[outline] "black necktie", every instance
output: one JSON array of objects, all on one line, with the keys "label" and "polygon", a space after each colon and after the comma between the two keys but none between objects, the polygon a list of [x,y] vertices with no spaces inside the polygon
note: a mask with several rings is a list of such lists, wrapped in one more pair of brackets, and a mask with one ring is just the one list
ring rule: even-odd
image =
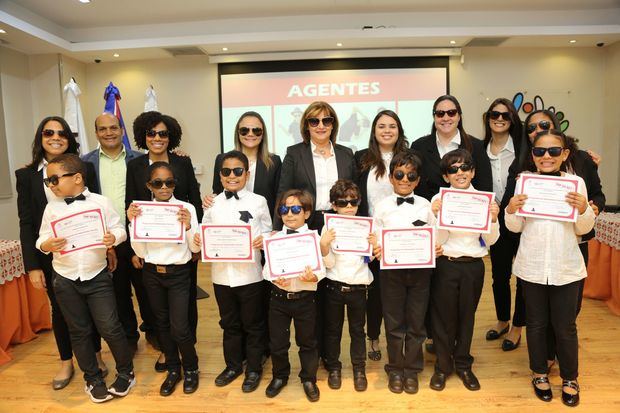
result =
[{"label": "black necktie", "polygon": [[298,231],[289,229],[287,229],[287,234],[294,234],[298,233]]},{"label": "black necktie", "polygon": [[84,194],[80,194],[75,197],[69,197],[64,199],[64,200],[66,203],[68,205],[78,200],[85,200],[86,198]]},{"label": "black necktie", "polygon": [[540,172],[540,175],[551,176],[561,176],[561,171],[557,171],[553,172]]},{"label": "black necktie", "polygon": [[234,192],[225,190],[224,192],[227,200],[233,197],[238,200],[239,198],[239,197],[237,193],[238,192]]},{"label": "black necktie", "polygon": [[414,203],[414,198],[412,197],[406,197],[408,198],[401,197],[397,197],[396,203],[397,201],[397,206],[399,206],[404,203],[406,202],[413,205]]}]

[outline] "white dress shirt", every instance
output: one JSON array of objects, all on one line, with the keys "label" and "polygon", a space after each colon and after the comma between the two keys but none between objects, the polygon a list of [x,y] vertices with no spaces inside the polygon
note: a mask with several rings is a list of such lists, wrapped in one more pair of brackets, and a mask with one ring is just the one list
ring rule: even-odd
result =
[{"label": "white dress shirt", "polygon": [[[497,241],[500,235],[499,222],[491,223],[491,232],[486,234],[460,231],[451,231],[443,229],[437,229],[437,243],[443,246],[443,255],[454,258],[463,257],[483,257],[488,254],[489,247]],[[432,198],[431,203],[440,198],[440,194],[437,194]],[[477,191],[471,184],[466,190],[471,191]],[[480,237],[484,242],[484,246],[480,241]]]},{"label": "white dress shirt", "polygon": [[381,154],[386,170],[385,174],[377,179],[376,172],[377,168],[373,167],[370,169],[367,180],[367,189],[368,211],[369,216],[374,216],[375,206],[382,200],[392,194],[393,188],[389,179],[389,166],[393,156],[393,152],[390,152]]},{"label": "white dress shirt", "polygon": [[491,151],[491,142],[487,147],[487,154],[490,160],[492,172],[493,186],[493,190],[496,195],[496,202],[500,204],[505,192],[510,165],[511,165],[515,158],[515,150],[512,137],[509,136],[507,142],[497,155],[494,155]]},{"label": "white dress shirt", "polygon": [[329,198],[329,193],[332,186],[338,179],[337,163],[333,146],[330,141],[330,149],[331,155],[325,159],[321,154],[315,152],[317,146],[310,141],[315,173],[316,187],[316,201],[315,210],[331,210],[331,204]]},{"label": "white dress shirt", "polygon": [[422,197],[412,194],[403,197],[405,198],[414,197],[414,204],[410,204],[405,202],[397,206],[397,198],[402,196],[393,193],[383,200],[377,205],[374,216],[378,241],[380,242],[380,230],[383,228],[389,229],[408,228],[415,226],[413,223],[417,221],[421,221],[431,226],[435,225],[436,220],[431,210],[429,201]]},{"label": "white dress shirt", "polygon": [[249,177],[246,182],[245,189],[249,191],[250,192],[254,192],[254,187],[256,175],[256,167],[257,161],[255,160],[250,160],[249,163],[249,170],[250,174]]},{"label": "white dress shirt", "polygon": [[441,159],[447,152],[458,149],[461,143],[461,139],[460,132],[457,128],[456,134],[446,146],[443,145],[440,140],[439,135],[437,135],[436,139],[436,143],[439,154]]},{"label": "white dress shirt", "polygon": [[[178,200],[173,195],[168,202],[178,204],[182,204],[184,208],[188,210],[191,216],[190,220],[191,224],[190,228],[186,230],[186,237],[185,242],[181,243],[145,242],[138,242],[131,240],[131,245],[136,255],[148,263],[158,265],[183,265],[190,261],[192,257],[192,253],[200,252],[200,246],[196,247],[193,242],[194,234],[199,233],[196,209],[192,204]],[[131,232],[132,226],[130,222],[129,227]]]},{"label": "white dress shirt", "polygon": [[[124,241],[127,237],[124,224],[116,212],[112,203],[109,199],[101,195],[89,192],[88,189],[84,189],[83,194],[86,198],[85,200],[77,200],[67,205],[61,197],[48,203],[44,212],[38,238],[35,245],[37,249],[41,250],[41,244],[50,238],[54,237],[51,225],[52,221],[81,212],[93,209],[100,209],[104,218],[106,230],[115,236],[115,246]],[[64,277],[73,281],[78,280],[84,281],[92,279],[107,267],[107,251],[105,247],[81,250],[62,255],[58,252],[54,252],[52,264],[55,272]],[[50,252],[43,251],[46,255]]]},{"label": "white dress shirt", "polygon": [[[368,285],[373,281],[373,276],[363,256],[348,254],[335,254],[330,246],[328,254],[323,257],[324,264],[326,268],[326,278],[331,280],[353,285]],[[326,230],[325,225],[320,233],[323,234]]]},{"label": "white dress shirt", "polygon": [[[287,279],[290,281],[290,285],[286,287],[282,287],[278,285],[275,286],[288,292],[311,291],[316,291],[318,282],[325,277],[325,270],[317,272],[314,273],[318,279],[316,282],[311,282],[303,281],[298,277]],[[273,237],[277,236],[286,235],[289,228],[284,225],[282,230],[274,234]],[[273,282],[269,277],[267,266],[263,267],[263,278],[272,282]],[[309,231],[308,227],[305,223],[303,226],[295,230],[299,233],[304,233]]]},{"label": "white dress shirt", "polygon": [[[511,231],[517,233],[521,232],[520,243],[513,267],[513,273],[522,280],[539,284],[561,286],[587,277],[586,267],[578,246],[578,236],[588,233],[593,228],[595,216],[589,204],[586,211],[578,217],[575,223],[528,217],[523,217],[513,214],[505,213],[505,219],[506,227]],[[587,192],[584,181],[577,175],[563,174],[579,181],[578,192],[587,198]]]},{"label": "white dress shirt", "polygon": [[[206,224],[225,225],[251,225],[253,239],[269,233],[272,227],[271,218],[266,200],[263,196],[250,192],[245,188],[237,193],[239,199],[232,197],[227,199],[224,191],[216,196],[212,206],[204,211],[202,222]],[[235,287],[256,283],[262,281],[261,268],[261,255],[259,249],[254,249],[254,262],[249,263],[230,263],[216,262],[211,264],[212,283],[220,285]],[[241,211],[247,211],[251,216],[248,223],[241,220]]]}]

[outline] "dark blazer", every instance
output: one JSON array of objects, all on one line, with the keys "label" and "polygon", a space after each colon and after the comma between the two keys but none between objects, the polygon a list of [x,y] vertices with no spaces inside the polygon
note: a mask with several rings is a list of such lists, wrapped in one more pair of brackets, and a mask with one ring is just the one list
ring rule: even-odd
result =
[{"label": "dark blazer", "polygon": [[[418,139],[412,143],[411,148],[422,160],[422,167],[420,184],[414,191],[416,194],[430,200],[434,195],[438,193],[441,187],[447,187],[450,185],[444,181],[440,168],[440,158],[436,143],[436,135],[432,134]],[[472,155],[476,169],[472,184],[477,190],[493,192],[491,165],[482,141],[470,135],[472,145]],[[463,141],[458,148],[465,149]]]},{"label": "dark blazer", "polygon": [[[175,198],[190,203],[195,207],[199,222],[201,221],[203,213],[199,184],[195,176],[192,163],[189,157],[184,157],[168,152],[169,163],[173,170],[177,183],[174,192]],[[125,198],[126,210],[133,200],[148,201],[152,200],[151,194],[146,185],[148,178],[146,173],[149,165],[149,158],[147,153],[138,157],[130,161],[127,165],[126,196]]]},{"label": "dark blazer", "polygon": [[[99,153],[100,149],[96,149],[86,154],[81,157],[83,161],[92,163],[96,174],[98,186],[101,187],[100,179],[99,166],[99,158],[100,160]],[[126,153],[125,162],[126,164],[130,161],[138,157],[143,155],[143,153],[137,151],[131,150],[127,150]]]},{"label": "dark blazer", "polygon": [[[36,249],[35,244],[38,237],[43,214],[47,204],[47,199],[45,195],[43,180],[43,171],[38,171],[36,166],[28,166],[15,171],[16,179],[17,201],[20,231],[20,239],[24,264],[26,272],[37,269],[42,269],[42,263],[47,263],[51,262],[51,254],[47,255]],[[100,193],[99,187],[93,165],[90,163],[85,163],[87,168],[86,185],[91,193]]]},{"label": "dark blazer", "polygon": [[[266,198],[271,216],[274,216],[274,211],[282,162],[279,156],[274,154],[270,154],[270,158],[273,164],[269,170],[261,159],[257,159],[253,192]],[[219,172],[221,168],[223,154],[218,154],[215,161],[214,168],[212,189],[214,193],[218,194],[223,191],[223,187],[221,183]]]}]

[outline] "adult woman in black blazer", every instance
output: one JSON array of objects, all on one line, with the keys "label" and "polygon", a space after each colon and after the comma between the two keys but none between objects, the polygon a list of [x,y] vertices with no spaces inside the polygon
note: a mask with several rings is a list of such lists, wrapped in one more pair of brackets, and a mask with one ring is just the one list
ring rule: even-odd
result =
[{"label": "adult woman in black blazer", "polygon": [[[199,185],[195,176],[192,163],[189,157],[177,155],[171,151],[180,145],[182,133],[182,129],[178,122],[173,118],[155,111],[141,113],[133,122],[134,139],[137,146],[142,149],[148,149],[149,153],[134,159],[127,164],[126,197],[126,209],[133,200],[152,201],[152,196],[145,184],[148,180],[147,168],[151,162],[162,161],[169,163],[173,170],[177,181],[174,191],[174,197],[180,200],[191,203],[196,209],[199,222],[202,218],[203,212],[200,195]],[[195,260],[192,275],[192,281],[190,286],[189,315],[190,324],[195,338],[198,319],[196,298],[197,280],[197,262]],[[135,254],[131,260],[135,268],[141,268],[143,263]],[[165,371],[162,352],[156,366],[156,370]],[[141,279],[136,285],[143,290]]]},{"label": "adult woman in black blazer", "polygon": [[[394,155],[408,151],[408,143],[403,130],[402,124],[397,114],[390,110],[383,110],[376,114],[372,124],[368,148],[356,152],[354,156],[358,178],[358,184],[361,194],[361,203],[357,214],[364,216],[373,216],[374,207],[378,201],[393,193],[393,188],[389,180],[389,164]],[[377,361],[381,359],[381,352],[379,348],[379,339],[382,316],[382,307],[380,289],[379,264],[377,260],[373,260],[369,265],[374,277],[368,292],[367,307],[367,333],[369,341],[368,358]]]},{"label": "adult woman in black blazer", "polygon": [[[21,246],[25,269],[33,286],[39,289],[45,289],[50,300],[52,309],[52,326],[61,362],[61,368],[54,378],[52,383],[55,390],[63,389],[70,381],[74,373],[72,348],[68,328],[57,302],[52,286],[53,275],[51,254],[44,254],[35,247],[44,211],[49,200],[56,199],[55,195],[44,185],[43,180],[46,176],[47,162],[59,155],[66,153],[79,154],[79,146],[68,124],[62,117],[51,116],[43,119],[38,126],[32,146],[32,163],[15,171]],[[90,192],[100,192],[93,164],[86,163],[88,173],[85,179]],[[95,330],[93,338],[100,368],[107,372],[100,355],[100,337]]]}]

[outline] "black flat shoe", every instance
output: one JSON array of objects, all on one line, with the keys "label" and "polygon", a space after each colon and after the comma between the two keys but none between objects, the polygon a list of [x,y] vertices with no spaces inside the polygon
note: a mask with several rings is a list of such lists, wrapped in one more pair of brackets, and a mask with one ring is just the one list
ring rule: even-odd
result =
[{"label": "black flat shoe", "polygon": [[[579,395],[580,388],[578,383],[574,380],[562,380],[562,402],[567,406],[572,407],[576,407],[579,403],[580,398]],[[578,392],[575,394],[571,394],[564,391],[564,387],[570,387]]]},{"label": "black flat shoe", "polygon": [[354,387],[354,389],[359,392],[364,391],[367,389],[368,383],[364,370],[357,370],[353,372],[354,379],[353,377]]},{"label": "black flat shoe", "polygon": [[505,334],[509,332],[510,327],[509,323],[504,329],[498,332],[497,330],[493,329],[489,329],[486,334],[486,340],[489,341],[496,340],[498,339]]},{"label": "black flat shoe", "polygon": [[532,383],[536,396],[541,400],[545,402],[549,402],[552,400],[553,396],[551,388],[544,390],[537,387],[538,384],[546,384],[550,385],[549,380],[547,376],[540,377],[536,377],[532,378]]},{"label": "black flat shoe", "polygon": [[167,372],[169,373],[166,378],[162,384],[160,388],[160,396],[168,396],[172,394],[175,390],[176,386],[181,380],[181,373],[176,371]]},{"label": "black flat shoe", "polygon": [[[380,361],[382,357],[382,355],[381,351],[378,347],[378,340],[368,339],[369,343],[369,349],[370,349],[367,354],[369,359],[375,361]],[[376,341],[376,345],[375,347],[375,343]]]},{"label": "black flat shoe", "polygon": [[506,352],[508,351],[512,351],[518,348],[520,344],[521,339],[520,335],[519,338],[516,343],[513,342],[507,339],[504,339],[502,343],[502,350]]},{"label": "black flat shoe", "polygon": [[425,343],[424,346],[427,353],[431,354],[435,354],[435,350],[434,343],[432,339],[428,339]]},{"label": "black flat shoe", "polygon": [[184,373],[183,390],[185,394],[189,394],[193,393],[198,389],[199,383],[199,370],[192,371],[185,371]]},{"label": "black flat shoe", "polygon": [[261,380],[262,372],[247,372],[241,387],[243,392],[248,393],[255,391],[259,385]]},{"label": "black flat shoe", "polygon": [[429,384],[431,389],[438,391],[442,391],[445,387],[446,380],[447,378],[446,374],[437,371],[436,370],[431,378],[431,379]]},{"label": "black flat shoe", "polygon": [[306,396],[310,402],[315,402],[319,400],[320,396],[320,392],[316,384],[310,381],[303,382],[303,388]]},{"label": "black flat shoe", "polygon": [[167,366],[166,362],[159,362],[159,360],[157,360],[154,366],[155,371],[158,372],[166,372],[167,370]]},{"label": "black flat shoe", "polygon": [[470,370],[463,370],[456,373],[462,381],[464,385],[467,389],[471,391],[475,391],[480,390],[481,386],[477,378],[474,373]]},{"label": "black flat shoe", "polygon": [[396,393],[398,394],[403,392],[404,388],[403,387],[403,380],[402,376],[396,373],[390,373],[388,379],[388,387],[391,392]]},{"label": "black flat shoe", "polygon": [[419,388],[419,384],[417,376],[413,377],[411,377],[405,378],[404,383],[404,391],[409,394],[413,394],[417,393]]},{"label": "black flat shoe", "polygon": [[237,377],[241,375],[242,371],[236,371],[227,367],[215,378],[215,386],[222,387],[227,385],[234,381]]},{"label": "black flat shoe", "polygon": [[288,379],[274,378],[273,378],[267,387],[265,393],[267,397],[272,398],[278,395],[281,391],[287,384]]},{"label": "black flat shoe", "polygon": [[339,370],[330,370],[328,376],[328,386],[332,389],[340,389],[341,387],[342,382],[341,375],[341,371]]}]

